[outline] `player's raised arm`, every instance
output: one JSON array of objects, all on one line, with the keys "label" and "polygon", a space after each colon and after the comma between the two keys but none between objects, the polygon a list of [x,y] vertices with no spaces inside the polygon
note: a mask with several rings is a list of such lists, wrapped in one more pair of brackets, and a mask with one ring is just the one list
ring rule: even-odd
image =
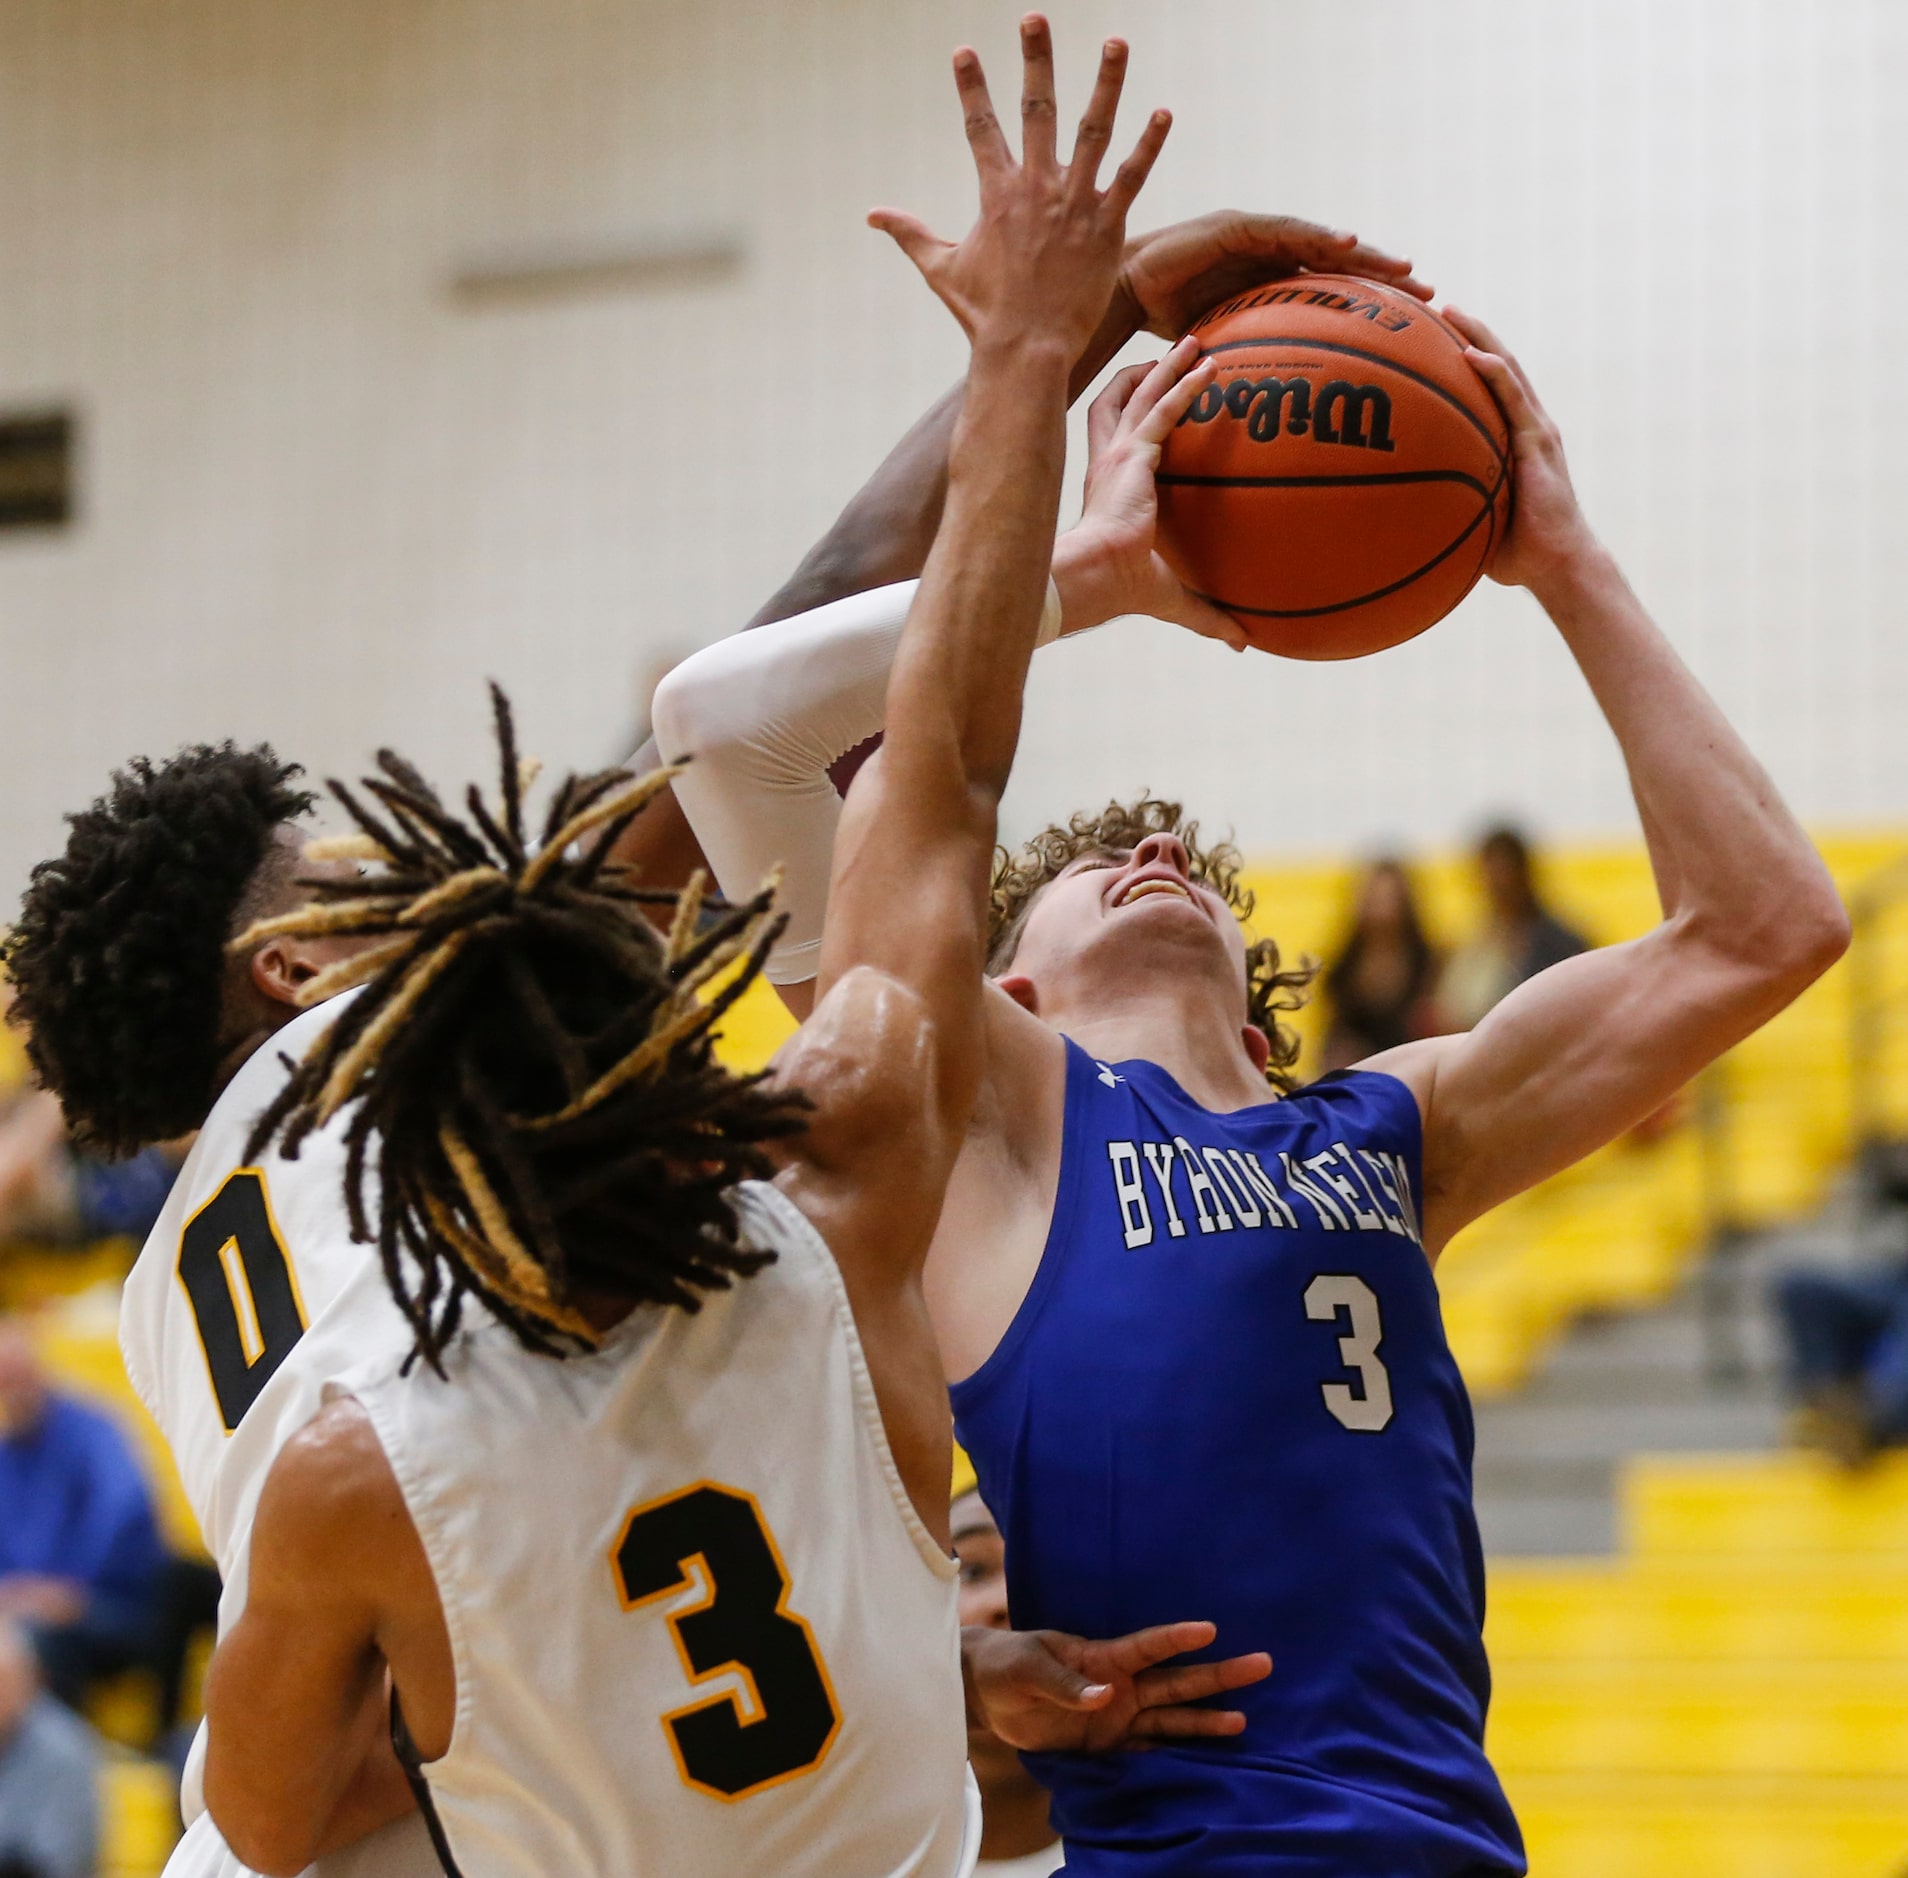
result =
[{"label": "player's raised arm", "polygon": [[1496,394],[1512,429],[1517,483],[1516,517],[1490,571],[1499,581],[1526,586],[1544,607],[1577,661],[1622,750],[1647,841],[1664,920],[1643,938],[1576,957],[1545,971],[1511,994],[1468,1035],[1409,1045],[1371,1061],[1413,1084],[1424,1116],[1424,1239],[1433,1253],[1465,1222],[1599,1147],[1652,1112],[1710,1062],[1780,1011],[1842,954],[1849,921],[1822,861],[1757,761],[1651,619],[1583,518],[1569,479],[1560,438],[1519,364],[1479,321],[1446,313],[1471,343],[1470,359]]},{"label": "player's raised arm", "polygon": [[[1067,375],[1103,310],[1120,257],[1125,214],[1165,138],[1169,118],[1157,112],[1105,190],[1097,179],[1120,95],[1127,49],[1109,40],[1070,164],[1056,158],[1051,43],[1044,19],[1024,21],[1023,152],[1015,161],[971,49],[956,54],[955,73],[980,182],[981,216],[958,245],[894,210],[870,217],[896,239],[969,334],[974,353],[950,462],[946,511],[897,653],[887,696],[887,746],[852,788],[835,850],[815,1014],[783,1058],[782,1071],[816,1103],[816,1119],[786,1180],[793,1195],[830,1241],[864,1324],[894,1309],[920,1314],[919,1275],[980,1077],[988,880],[998,806],[1016,747],[1025,677],[1042,614],[1064,458]],[[944,1401],[931,1410],[921,1393],[922,1443],[913,1451],[890,1399],[882,1405],[918,1506],[945,1494]]]}]

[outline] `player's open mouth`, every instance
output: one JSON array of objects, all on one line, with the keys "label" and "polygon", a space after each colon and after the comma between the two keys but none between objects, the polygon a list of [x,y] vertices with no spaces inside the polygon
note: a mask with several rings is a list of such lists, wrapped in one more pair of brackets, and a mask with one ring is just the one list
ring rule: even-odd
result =
[{"label": "player's open mouth", "polygon": [[1163,893],[1174,895],[1190,902],[1193,898],[1190,889],[1183,883],[1175,879],[1154,877],[1142,879],[1124,891],[1114,902],[1115,907],[1122,907],[1133,903],[1142,898]]}]

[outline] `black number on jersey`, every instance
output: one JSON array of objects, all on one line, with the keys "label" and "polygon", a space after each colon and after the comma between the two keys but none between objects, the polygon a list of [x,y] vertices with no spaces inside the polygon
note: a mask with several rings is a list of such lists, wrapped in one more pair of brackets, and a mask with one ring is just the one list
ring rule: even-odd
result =
[{"label": "black number on jersey", "polygon": [[701,1581],[702,1601],[667,1615],[679,1653],[692,1683],[730,1671],[740,1672],[755,1713],[726,1691],[662,1717],[683,1781],[725,1800],[737,1800],[813,1769],[825,1757],[839,1728],[839,1711],[808,1625],[785,1607],[790,1584],[777,1547],[751,1495],[705,1481],[632,1510],[610,1558],[623,1604],[631,1611]]},{"label": "black number on jersey", "polygon": [[181,1237],[177,1271],[190,1301],[225,1430],[233,1431],[307,1327],[289,1258],[272,1216],[263,1172],[248,1166],[232,1172],[216,1195],[187,1222]]},{"label": "black number on jersey", "polygon": [[1348,1430],[1363,1433],[1383,1432],[1393,1418],[1393,1399],[1388,1371],[1377,1355],[1384,1334],[1377,1297],[1363,1279],[1351,1274],[1322,1274],[1315,1277],[1303,1296],[1308,1319],[1337,1322],[1343,1312],[1349,1321],[1349,1333],[1338,1338],[1338,1352],[1344,1366],[1359,1375],[1358,1387],[1339,1381],[1321,1383],[1321,1395],[1328,1412]]}]

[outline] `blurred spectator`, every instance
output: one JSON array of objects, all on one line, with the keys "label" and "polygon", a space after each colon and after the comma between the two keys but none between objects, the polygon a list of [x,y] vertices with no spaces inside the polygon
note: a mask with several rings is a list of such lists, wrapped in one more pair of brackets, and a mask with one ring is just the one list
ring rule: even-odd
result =
[{"label": "blurred spectator", "polygon": [[[150,1148],[122,1162],[106,1162],[85,1154],[70,1144],[56,1098],[31,1084],[24,1051],[16,1032],[0,1022],[0,1241],[25,1240],[48,1245],[80,1245],[119,1235],[142,1241],[159,1213],[184,1154],[184,1143]],[[11,1004],[12,993],[0,980],[0,1021]]]},{"label": "blurred spectator", "polygon": [[1794,1270],[1775,1280],[1775,1304],[1788,1341],[1791,1385],[1798,1402],[1796,1435],[1803,1443],[1824,1449],[1846,1465],[1858,1465],[1883,1447],[1908,1443],[1908,1262],[1887,1270],[1859,1272]]},{"label": "blurred spectator", "polygon": [[1454,953],[1444,971],[1438,994],[1441,1028],[1467,1031],[1512,990],[1548,967],[1590,949],[1590,942],[1547,910],[1537,890],[1533,855],[1525,836],[1507,824],[1486,832],[1474,856],[1488,911],[1483,929]]},{"label": "blurred spectator", "polygon": [[1324,972],[1323,983],[1330,1012],[1323,1054],[1325,1070],[1340,1069],[1436,1031],[1433,996],[1439,977],[1439,959],[1425,932],[1410,875],[1400,859],[1385,857],[1371,863],[1357,889],[1350,929]]},{"label": "blurred spectator", "polygon": [[25,1240],[48,1245],[81,1245],[114,1235],[143,1240],[162,1207],[184,1154],[178,1146],[151,1147],[123,1162],[102,1161],[78,1151],[69,1143],[56,1099],[38,1088],[27,1088],[0,1111],[0,1241]]},{"label": "blurred spectator", "polygon": [[52,1390],[31,1343],[18,1321],[0,1320],[0,1616],[18,1621],[35,1647],[48,1688],[76,1708],[90,1683],[144,1659],[150,1647],[165,1559],[146,1483],[121,1432],[106,1416]]},{"label": "blurred spectator", "polygon": [[[969,1757],[982,1798],[983,1825],[979,1871],[993,1878],[1043,1878],[1060,1870],[1065,1853],[1049,1819],[1049,1795],[1026,1771],[1016,1751],[986,1729],[969,1729]],[[951,1517],[953,1545],[960,1564],[959,1617],[963,1626],[1009,1628],[1003,1542],[997,1524],[977,1491],[966,1491],[954,1501]]]},{"label": "blurred spectator", "polygon": [[0,1619],[0,1878],[92,1878],[97,1868],[99,1828],[97,1739],[85,1724],[41,1690],[33,1656],[16,1625]]}]

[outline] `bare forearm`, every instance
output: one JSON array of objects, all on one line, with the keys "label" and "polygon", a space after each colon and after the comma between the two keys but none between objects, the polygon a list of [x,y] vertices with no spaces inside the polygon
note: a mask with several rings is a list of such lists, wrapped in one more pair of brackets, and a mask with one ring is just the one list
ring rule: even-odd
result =
[{"label": "bare forearm", "polygon": [[[924,568],[942,518],[947,491],[949,453],[967,389],[965,379],[945,393],[904,436],[791,576],[746,624],[751,627],[774,622],[880,586],[919,577]],[[1077,400],[1145,322],[1130,289],[1117,287],[1093,340],[1073,365],[1068,382],[1068,403]]]},{"label": "bare forearm", "polygon": [[1050,349],[1014,342],[977,353],[953,447],[945,520],[927,565],[890,685],[887,714],[891,747],[910,724],[950,726],[966,784],[997,794],[1004,786],[1018,737],[1020,703],[1051,561],[1065,439],[1062,398],[1067,362]]},{"label": "bare forearm", "polygon": [[205,1777],[206,1801],[225,1838],[242,1859],[261,1872],[299,1871],[322,1852],[350,1842],[404,1811],[376,1768],[379,1748],[403,1780],[382,1730],[383,1672],[368,1657],[347,1690],[319,1686],[311,1679],[281,1679],[257,1664],[258,1651],[240,1631],[220,1647],[208,1689],[209,1743]]},{"label": "bare forearm", "polygon": [[392,1746],[380,1703],[374,1737],[353,1779],[320,1836],[314,1856],[320,1859],[415,1811],[416,1803],[409,1782]]},{"label": "bare forearm", "polygon": [[965,380],[951,389],[910,429],[791,576],[747,623],[750,628],[784,619],[870,589],[919,576],[939,528],[946,494],[949,450],[965,394]]},{"label": "bare forearm", "polygon": [[1748,939],[1762,928],[1811,914],[1833,891],[1819,857],[1765,771],[1644,609],[1613,560],[1599,545],[1573,556],[1538,595],[1578,663],[1622,750],[1648,838],[1666,914],[1702,916]]}]

